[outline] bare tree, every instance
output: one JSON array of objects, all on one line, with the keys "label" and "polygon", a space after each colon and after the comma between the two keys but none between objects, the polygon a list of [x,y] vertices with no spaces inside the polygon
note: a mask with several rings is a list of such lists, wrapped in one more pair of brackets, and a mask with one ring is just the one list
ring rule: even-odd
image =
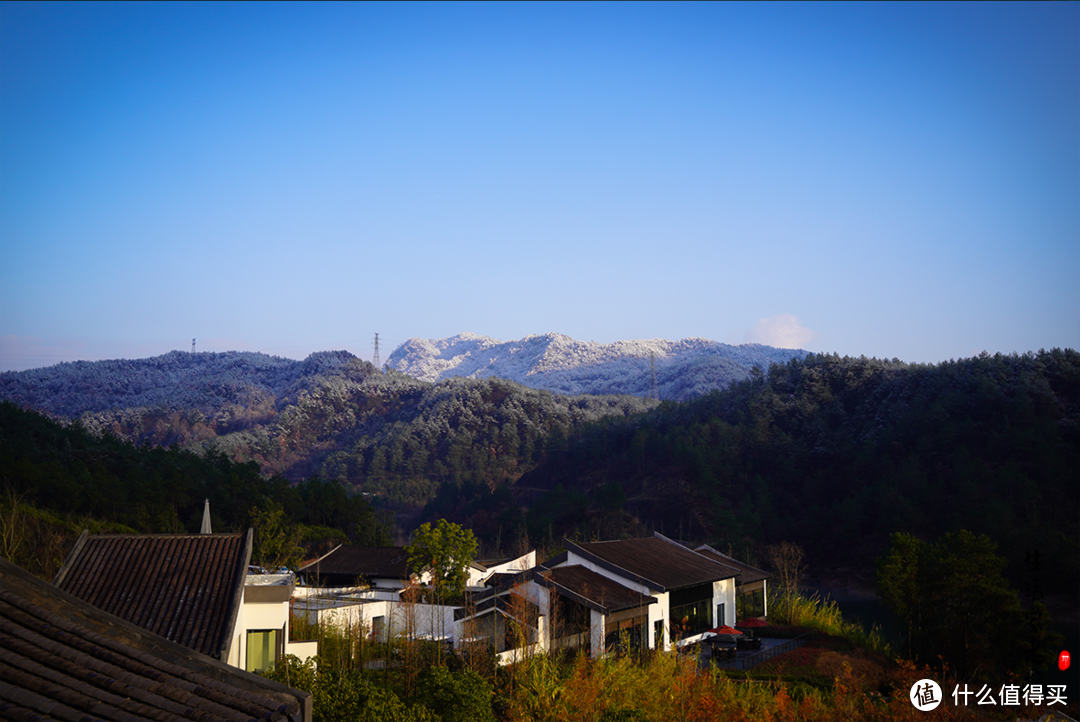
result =
[{"label": "bare tree", "polygon": [[766,548],[767,555],[775,571],[780,589],[780,608],[784,610],[785,615],[790,616],[794,600],[798,593],[800,579],[806,568],[803,562],[804,552],[800,546],[790,542],[782,542]]},{"label": "bare tree", "polygon": [[800,578],[806,569],[804,562],[804,550],[799,546],[790,542],[782,542],[768,547],[767,548],[768,557],[776,573],[781,588],[787,592],[794,593],[798,591]]}]

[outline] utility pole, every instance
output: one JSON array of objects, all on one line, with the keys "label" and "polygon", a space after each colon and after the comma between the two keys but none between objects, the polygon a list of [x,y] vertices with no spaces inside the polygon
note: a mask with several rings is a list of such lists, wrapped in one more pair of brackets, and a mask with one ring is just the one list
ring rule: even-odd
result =
[{"label": "utility pole", "polygon": [[375,332],[374,343],[374,348],[373,363],[377,370],[380,368],[379,340],[379,334]]}]

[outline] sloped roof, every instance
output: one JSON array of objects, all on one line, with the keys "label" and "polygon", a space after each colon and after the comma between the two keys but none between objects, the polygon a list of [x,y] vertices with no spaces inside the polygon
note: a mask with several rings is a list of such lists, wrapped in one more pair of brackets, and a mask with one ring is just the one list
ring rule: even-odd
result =
[{"label": "sloped roof", "polygon": [[243,584],[251,552],[251,531],[246,535],[232,534],[156,535],[82,535],[55,580],[56,586],[98,608],[201,653],[220,659],[226,659],[243,591]]},{"label": "sloped roof", "polygon": [[642,608],[657,601],[654,597],[641,594],[618,583],[581,565],[572,565],[548,569],[538,568],[534,579],[539,583],[549,587],[553,587],[558,591],[605,614],[609,614],[627,609]]},{"label": "sloped roof", "polygon": [[716,562],[667,539],[656,537],[577,544],[564,539],[567,550],[625,578],[642,583],[654,591],[665,592],[735,577],[738,570]]},{"label": "sloped roof", "polygon": [[[522,596],[515,595],[511,588],[500,590],[492,590],[471,596],[467,605],[453,609],[453,615],[456,622],[465,619],[474,619],[494,611],[500,613],[504,616],[524,622],[529,619],[535,620],[539,613],[539,607],[533,602]],[[524,620],[518,619],[522,615],[526,616]]]},{"label": "sloped roof", "polygon": [[742,585],[767,579],[773,576],[769,573],[726,555],[707,545],[698,546],[694,551],[722,564],[736,569],[739,573],[737,583]]},{"label": "sloped roof", "polygon": [[394,546],[380,547],[341,545],[319,559],[300,568],[297,572],[318,575],[337,575],[354,577],[408,579],[408,553],[404,547]]},{"label": "sloped roof", "polygon": [[53,719],[57,720],[128,719],[253,719],[311,721],[311,695],[224,664],[96,608],[27,573],[6,560],[0,559],[0,715],[5,719]]}]

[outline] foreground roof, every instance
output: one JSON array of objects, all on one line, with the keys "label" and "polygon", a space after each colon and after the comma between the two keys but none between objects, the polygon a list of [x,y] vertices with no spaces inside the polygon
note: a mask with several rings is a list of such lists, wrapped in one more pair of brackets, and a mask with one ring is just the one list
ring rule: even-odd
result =
[{"label": "foreground roof", "polygon": [[82,535],[54,581],[57,587],[100,609],[201,653],[220,659],[226,659],[243,591],[243,586],[251,551],[251,531],[247,534],[143,535]]},{"label": "foreground roof", "polygon": [[392,546],[380,547],[340,545],[321,558],[300,568],[297,572],[315,575],[403,579],[408,579],[408,553],[404,547]]},{"label": "foreground roof", "polygon": [[311,695],[227,665],[103,611],[37,578],[0,558],[0,715],[3,719],[82,720],[110,719],[273,720],[311,721]]},{"label": "foreground roof", "polygon": [[707,545],[702,545],[694,550],[694,551],[722,564],[736,569],[739,573],[737,580],[738,584],[743,585],[771,578],[772,574],[735,559]]},{"label": "foreground roof", "polygon": [[663,537],[655,537],[576,544],[568,540],[563,540],[567,550],[625,578],[644,584],[654,591],[664,592],[736,577],[737,570],[705,557]]}]

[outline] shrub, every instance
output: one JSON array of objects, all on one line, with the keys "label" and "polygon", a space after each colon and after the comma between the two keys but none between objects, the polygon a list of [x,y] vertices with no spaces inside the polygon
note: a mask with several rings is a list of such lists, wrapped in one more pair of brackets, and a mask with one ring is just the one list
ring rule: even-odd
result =
[{"label": "shrub", "polygon": [[496,722],[492,709],[492,688],[478,673],[470,669],[465,669],[452,674],[445,666],[432,666],[421,675],[418,686],[418,699],[424,706],[436,710],[444,722]]}]

